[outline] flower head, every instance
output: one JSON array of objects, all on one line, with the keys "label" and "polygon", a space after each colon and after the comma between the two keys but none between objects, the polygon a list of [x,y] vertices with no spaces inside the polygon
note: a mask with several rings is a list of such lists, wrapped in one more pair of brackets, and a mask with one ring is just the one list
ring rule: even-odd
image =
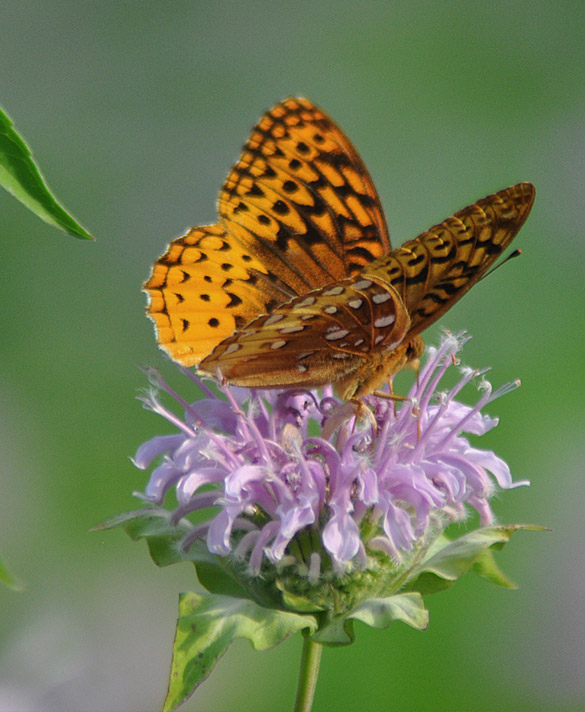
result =
[{"label": "flower head", "polygon": [[[178,505],[172,514],[174,523],[201,509],[210,514],[202,523],[192,525],[181,545],[187,550],[196,540],[204,540],[210,552],[228,560],[243,576],[271,579],[270,571],[289,571],[292,578],[309,586],[321,581],[353,577],[368,577],[376,591],[397,580],[416,554],[428,548],[449,522],[464,518],[469,507],[478,511],[482,526],[491,523],[493,516],[489,501],[496,489],[513,487],[509,466],[492,452],[473,447],[465,434],[483,435],[499,421],[480,412],[490,401],[519,385],[514,382],[494,391],[482,372],[459,366],[459,380],[450,390],[440,390],[446,371],[458,367],[457,354],[469,337],[446,334],[438,349],[428,348],[425,366],[404,402],[375,395],[366,397],[361,404],[339,402],[328,389],[323,392],[300,390],[254,392],[239,388],[221,387],[224,398],[218,398],[188,371],[184,372],[201,387],[206,398],[188,404],[153,371],[149,376],[157,388],[142,399],[146,406],[176,425],[177,434],[153,438],[139,448],[134,461],[139,468],[146,469],[159,457],[142,498],[161,506],[169,490],[174,488]],[[481,394],[475,405],[465,405],[455,398],[471,382],[478,384]],[[173,396],[185,414],[180,418],[160,402],[160,389]]]}]

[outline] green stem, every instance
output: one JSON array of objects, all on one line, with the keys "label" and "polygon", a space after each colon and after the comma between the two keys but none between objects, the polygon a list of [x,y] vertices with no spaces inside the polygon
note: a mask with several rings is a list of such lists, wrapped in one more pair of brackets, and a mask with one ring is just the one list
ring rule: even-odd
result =
[{"label": "green stem", "polygon": [[301,663],[294,712],[310,712],[311,709],[319,671],[322,651],[322,646],[318,643],[314,642],[308,635],[304,635]]}]

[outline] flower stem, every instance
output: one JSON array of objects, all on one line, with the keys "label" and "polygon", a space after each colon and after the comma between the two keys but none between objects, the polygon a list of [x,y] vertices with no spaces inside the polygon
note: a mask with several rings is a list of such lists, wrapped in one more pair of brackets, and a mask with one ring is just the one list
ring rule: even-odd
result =
[{"label": "flower stem", "polygon": [[314,642],[308,635],[304,635],[301,663],[294,712],[310,712],[311,709],[318,676],[322,652],[322,646],[318,643]]}]

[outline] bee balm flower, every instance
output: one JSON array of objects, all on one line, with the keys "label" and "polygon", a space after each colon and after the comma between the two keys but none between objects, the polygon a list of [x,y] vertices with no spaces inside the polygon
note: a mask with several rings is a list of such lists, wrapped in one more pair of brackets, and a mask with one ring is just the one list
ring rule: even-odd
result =
[{"label": "bee balm flower", "polygon": [[[456,368],[457,354],[467,339],[466,335],[445,335],[438,349],[429,348],[426,362],[406,400],[399,403],[379,395],[367,396],[362,405],[341,403],[328,392],[300,390],[254,392],[239,388],[222,387],[224,398],[218,398],[187,371],[207,397],[188,404],[153,371],[149,376],[157,388],[142,399],[146,407],[168,419],[177,429],[177,434],[153,438],[138,449],[134,463],[144,470],[159,458],[142,498],[159,506],[172,488],[178,504],[172,515],[172,523],[189,522],[189,515],[198,511],[209,514],[201,523],[190,523],[180,545],[187,552],[195,541],[204,541],[210,553],[225,558],[240,578],[257,578],[296,593],[320,582],[351,578],[360,582],[361,596],[389,590],[450,522],[465,518],[469,507],[478,511],[483,526],[491,524],[493,516],[489,501],[496,490],[514,487],[508,465],[492,452],[471,446],[466,434],[483,435],[499,422],[481,411],[489,402],[518,386],[515,382],[493,391],[483,372],[461,367],[456,385],[447,390],[440,390],[445,373]],[[455,399],[470,382],[477,382],[481,393],[475,405],[466,405]],[[185,412],[181,418],[163,404],[159,396],[160,389],[171,395]]]}]

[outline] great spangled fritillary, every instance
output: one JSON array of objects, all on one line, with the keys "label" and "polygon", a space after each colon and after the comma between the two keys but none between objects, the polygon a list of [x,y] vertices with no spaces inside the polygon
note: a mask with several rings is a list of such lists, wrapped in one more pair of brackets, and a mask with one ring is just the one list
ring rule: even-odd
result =
[{"label": "great spangled fritillary", "polygon": [[220,373],[231,384],[256,388],[315,387],[331,382],[345,399],[367,395],[423,352],[420,333],[438,318],[484,275],[524,224],[534,200],[534,186],[523,182],[482,199],[392,251],[383,213],[375,187],[354,146],[326,114],[305,98],[288,98],[261,117],[219,194],[218,224],[194,228],[170,244],[165,254],[157,261],[144,288],[149,295],[148,314],[155,323],[159,344],[174,360],[215,378]]}]

